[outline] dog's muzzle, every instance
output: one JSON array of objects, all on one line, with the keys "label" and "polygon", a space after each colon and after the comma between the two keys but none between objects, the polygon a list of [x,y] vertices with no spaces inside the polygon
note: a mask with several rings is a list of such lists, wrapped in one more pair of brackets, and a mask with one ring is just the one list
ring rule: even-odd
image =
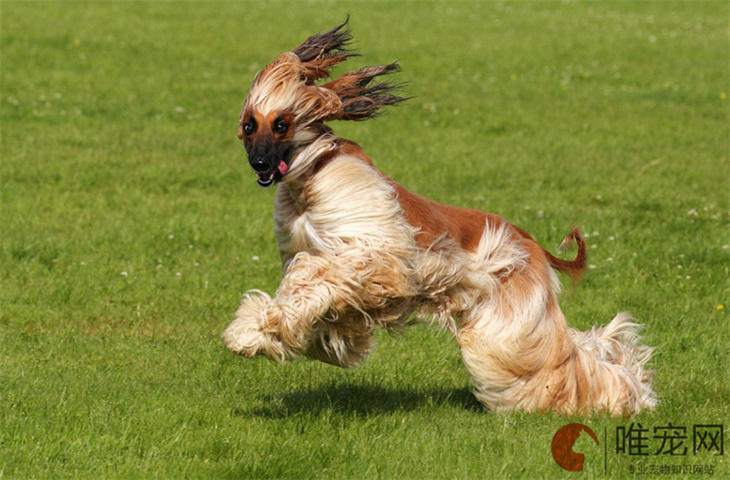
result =
[{"label": "dog's muzzle", "polygon": [[268,187],[280,181],[289,170],[289,166],[287,160],[292,150],[290,146],[285,143],[281,144],[266,144],[248,149],[249,159],[249,163],[258,176],[257,182],[260,187]]},{"label": "dog's muzzle", "polygon": [[268,187],[281,180],[288,170],[288,164],[283,160],[281,160],[276,168],[272,169],[267,165],[260,166],[260,164],[251,163],[258,176],[257,182],[260,187]]}]

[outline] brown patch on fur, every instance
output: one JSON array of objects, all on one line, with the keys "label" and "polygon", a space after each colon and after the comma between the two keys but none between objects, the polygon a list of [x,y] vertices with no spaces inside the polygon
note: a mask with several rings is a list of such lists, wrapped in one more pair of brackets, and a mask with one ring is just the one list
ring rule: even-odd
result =
[{"label": "brown patch on fur", "polygon": [[313,172],[315,174],[331,162],[336,157],[344,155],[356,157],[365,163],[372,166],[373,164],[371,159],[357,143],[344,139],[337,139],[337,148],[319,157],[314,166]]},{"label": "brown patch on fur", "polygon": [[[410,225],[419,229],[416,240],[419,247],[427,249],[445,235],[452,239],[464,249],[475,252],[488,220],[491,225],[500,226],[506,222],[502,217],[484,212],[446,205],[437,203],[411,192],[381,172],[379,172],[394,188],[399,202]],[[370,158],[357,143],[347,140],[338,140],[338,148],[319,158],[315,172],[320,169],[334,158],[341,155],[354,156],[369,165],[373,164]],[[530,238],[528,234],[520,229],[514,227],[517,234]]]},{"label": "brown patch on fur", "polygon": [[451,238],[465,250],[470,251],[476,251],[488,220],[491,225],[499,226],[505,222],[501,217],[480,211],[440,204],[409,191],[399,184],[391,180],[397,194],[398,201],[403,209],[407,221],[413,226],[419,229],[416,239],[417,244],[422,248],[427,249],[444,236]]},{"label": "brown patch on fur", "polygon": [[[508,222],[501,216],[476,210],[440,204],[412,192],[380,172],[395,188],[398,200],[410,225],[420,230],[415,239],[420,248],[427,249],[445,235],[453,240],[465,250],[475,252],[487,223],[497,228]],[[535,244],[537,258],[546,258],[550,266],[570,276],[573,280],[577,280],[585,270],[587,257],[584,241],[577,227],[563,240],[562,246],[575,242],[580,247],[576,258],[573,262],[555,257],[537,243],[529,233],[519,227],[509,224],[509,228],[513,230],[515,237],[523,238]],[[316,172],[339,154],[353,156],[372,166],[372,160],[356,142],[340,139],[337,148],[320,159],[315,168]]]}]

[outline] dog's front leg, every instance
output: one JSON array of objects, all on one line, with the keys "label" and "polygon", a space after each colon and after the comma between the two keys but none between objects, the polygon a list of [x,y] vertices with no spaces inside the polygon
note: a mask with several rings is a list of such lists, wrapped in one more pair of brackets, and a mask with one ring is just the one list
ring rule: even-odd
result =
[{"label": "dog's front leg", "polygon": [[224,332],[222,336],[225,345],[233,352],[244,356],[251,357],[262,354],[270,358],[282,361],[287,358],[287,349],[281,340],[279,332],[279,323],[282,316],[281,310],[273,299],[267,294],[257,290],[246,292],[242,300],[241,305],[234,315],[234,319]]},{"label": "dog's front leg", "polygon": [[317,322],[326,316],[332,321],[350,306],[363,306],[363,289],[367,289],[367,268],[362,267],[372,261],[360,256],[327,254],[315,255],[300,252],[289,266],[275,297],[271,298],[263,292],[255,291],[246,294],[232,322],[223,334],[223,341],[229,349],[238,354],[250,357],[261,354],[279,361],[296,357],[307,352],[313,340],[313,331]]}]

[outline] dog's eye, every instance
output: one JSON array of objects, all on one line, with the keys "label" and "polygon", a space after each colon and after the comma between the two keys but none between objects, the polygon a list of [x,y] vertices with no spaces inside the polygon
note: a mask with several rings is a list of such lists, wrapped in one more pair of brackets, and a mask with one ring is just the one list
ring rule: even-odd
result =
[{"label": "dog's eye", "polygon": [[254,133],[255,129],[255,124],[250,121],[243,124],[243,132],[247,135],[251,135]]},{"label": "dog's eye", "polygon": [[289,127],[289,124],[285,123],[286,122],[280,120],[276,120],[274,123],[273,128],[274,132],[278,134],[282,134],[286,133]]}]

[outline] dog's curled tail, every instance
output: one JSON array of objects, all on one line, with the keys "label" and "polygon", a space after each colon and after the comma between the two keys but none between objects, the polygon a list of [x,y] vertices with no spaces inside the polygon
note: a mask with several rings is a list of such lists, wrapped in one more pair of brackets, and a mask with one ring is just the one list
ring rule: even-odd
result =
[{"label": "dog's curled tail", "polygon": [[574,281],[579,280],[586,268],[586,264],[587,258],[585,242],[577,226],[574,226],[573,230],[563,240],[559,248],[562,249],[573,243],[577,244],[578,248],[578,252],[576,258],[571,261],[558,258],[544,250],[546,256],[551,267],[566,274]]}]

